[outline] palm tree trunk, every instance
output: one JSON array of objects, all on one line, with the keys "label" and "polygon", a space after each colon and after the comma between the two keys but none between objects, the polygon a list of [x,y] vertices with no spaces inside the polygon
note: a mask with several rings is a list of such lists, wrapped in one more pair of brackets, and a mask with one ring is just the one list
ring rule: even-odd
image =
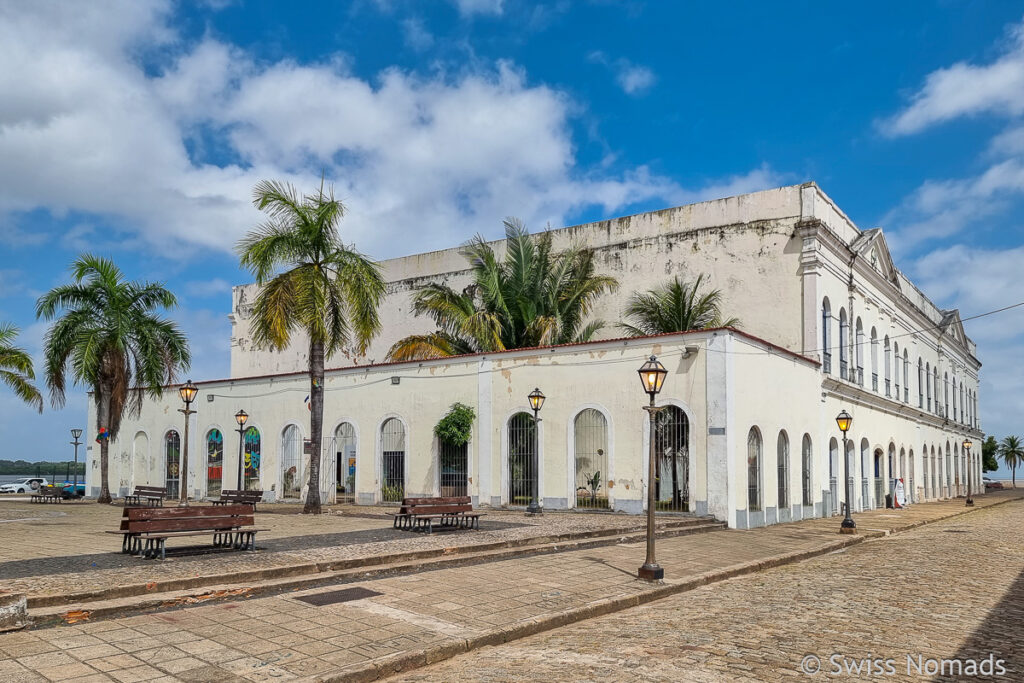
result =
[{"label": "palm tree trunk", "polygon": [[322,342],[313,341],[310,345],[310,368],[311,442],[309,476],[306,501],[303,510],[304,514],[321,514],[321,500],[319,487],[322,443],[324,366],[324,346]]},{"label": "palm tree trunk", "polygon": [[[97,502],[103,504],[108,504],[112,502],[109,486],[109,438],[100,439],[100,467],[101,473],[100,492]],[[97,435],[101,428],[109,426],[110,402],[110,396],[108,392],[101,389],[97,394]]]}]

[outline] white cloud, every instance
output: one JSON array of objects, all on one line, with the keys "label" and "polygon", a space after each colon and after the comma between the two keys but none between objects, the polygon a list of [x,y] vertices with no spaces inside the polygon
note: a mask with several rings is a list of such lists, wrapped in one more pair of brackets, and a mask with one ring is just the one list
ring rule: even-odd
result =
[{"label": "white cloud", "polygon": [[910,104],[903,111],[881,123],[882,131],[893,136],[916,133],[931,125],[959,117],[988,113],[1016,116],[1024,112],[1024,23],[1011,27],[1007,46],[1002,56],[988,64],[981,65],[959,62],[949,67],[936,70],[928,75],[922,88],[912,96]]},{"label": "white cloud", "polygon": [[648,67],[636,64],[624,58],[611,59],[604,53],[600,51],[595,51],[588,54],[588,59],[592,62],[604,65],[612,71],[616,82],[625,93],[632,96],[639,96],[645,94],[655,83],[657,79],[653,71]]},{"label": "white cloud", "polygon": [[418,52],[426,50],[433,46],[434,42],[434,37],[426,27],[422,19],[415,17],[411,17],[402,21],[402,27],[405,43],[412,49]]},{"label": "white cloud", "polygon": [[[344,238],[377,258],[459,244],[474,231],[497,234],[502,216],[518,215],[531,225],[560,224],[583,207],[598,206],[608,214],[651,199],[673,204],[708,194],[709,188],[686,188],[641,166],[618,171],[578,166],[571,128],[573,114],[580,107],[554,88],[530,83],[523,70],[506,61],[427,77],[390,68],[370,80],[353,75],[343,55],[315,64],[258,61],[239,48],[210,38],[186,47],[168,27],[165,6],[155,5],[146,12],[125,1],[126,20],[111,28],[117,8],[63,10],[55,23],[56,4],[5,4],[0,25],[0,91],[18,95],[0,99],[0,226],[10,234],[11,216],[41,207],[60,215],[72,210],[86,216],[70,237],[106,246],[138,249],[153,245],[188,258],[189,247],[227,250],[261,218],[250,203],[252,186],[261,178],[275,178],[312,188],[324,169],[350,210],[343,226]],[[144,71],[137,56],[140,44],[175,45],[175,59]],[[739,177],[737,187],[759,189],[775,182],[766,168]]]},{"label": "white cloud", "polygon": [[467,17],[475,15],[501,15],[503,11],[504,0],[454,0],[454,3],[458,8],[460,15]]},{"label": "white cloud", "polygon": [[209,280],[195,281],[190,281],[185,283],[184,288],[186,295],[199,298],[207,298],[218,295],[230,293],[232,288],[232,284],[221,278],[214,278]]}]

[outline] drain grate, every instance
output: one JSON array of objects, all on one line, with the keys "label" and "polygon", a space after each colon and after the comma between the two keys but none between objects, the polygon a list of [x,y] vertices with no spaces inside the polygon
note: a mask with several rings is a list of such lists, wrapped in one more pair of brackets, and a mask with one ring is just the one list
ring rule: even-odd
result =
[{"label": "drain grate", "polygon": [[297,597],[296,599],[315,606],[323,606],[356,600],[381,595],[381,593],[363,588],[357,587],[352,588]]}]

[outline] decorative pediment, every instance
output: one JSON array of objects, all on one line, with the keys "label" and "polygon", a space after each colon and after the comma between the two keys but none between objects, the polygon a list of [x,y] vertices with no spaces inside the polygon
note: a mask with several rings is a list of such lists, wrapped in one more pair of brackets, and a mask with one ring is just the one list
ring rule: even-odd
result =
[{"label": "decorative pediment", "polygon": [[959,312],[957,309],[941,311],[943,316],[940,325],[940,330],[944,335],[948,335],[954,339],[960,346],[967,347],[967,338]]},{"label": "decorative pediment", "polygon": [[874,228],[863,232],[854,240],[850,247],[854,252],[868,263],[888,281],[899,289],[899,279],[881,228]]}]

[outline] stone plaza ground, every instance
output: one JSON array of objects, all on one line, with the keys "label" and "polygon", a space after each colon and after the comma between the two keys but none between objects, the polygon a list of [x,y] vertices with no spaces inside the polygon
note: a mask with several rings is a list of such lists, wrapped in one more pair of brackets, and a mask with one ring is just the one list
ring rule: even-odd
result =
[{"label": "stone plaza ground", "polygon": [[[484,531],[422,536],[392,530],[383,509],[345,508],[314,519],[281,506],[261,506],[257,524],[272,529],[259,540],[260,552],[180,556],[161,562],[121,556],[119,539],[103,532],[116,526],[121,509],[94,505],[39,506],[11,500],[0,503],[0,586],[28,594],[36,628],[0,634],[0,681],[89,680],[370,680],[399,674],[398,680],[777,680],[798,678],[802,657],[813,653],[828,667],[828,657],[982,656],[992,653],[1008,661],[1009,680],[1022,677],[1022,594],[1024,504],[1016,491],[979,495],[977,509],[964,516],[963,500],[916,505],[902,511],[880,510],[857,515],[861,533],[854,537],[837,535],[838,517],[744,531],[705,529],[711,533],[680,535],[705,525],[697,519],[665,518],[657,548],[667,582],[652,587],[633,578],[644,554],[641,519],[619,515],[562,513],[527,519],[521,512],[489,512]],[[332,593],[353,587],[373,591],[333,603]]]}]

